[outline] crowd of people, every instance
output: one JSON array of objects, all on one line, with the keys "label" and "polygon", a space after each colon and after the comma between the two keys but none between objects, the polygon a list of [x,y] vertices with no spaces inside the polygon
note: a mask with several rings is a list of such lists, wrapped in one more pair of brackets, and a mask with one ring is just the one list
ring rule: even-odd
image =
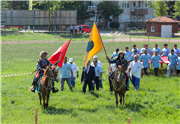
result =
[{"label": "crowd of people", "polygon": [[[129,47],[125,47],[125,51],[121,51],[117,48],[110,58],[108,56],[106,57],[109,63],[107,73],[109,81],[110,90],[108,91],[113,91],[112,81],[113,79],[113,73],[115,73],[116,67],[117,69],[119,65],[123,66],[123,73],[126,78],[125,83],[125,89],[129,91],[129,87],[130,81],[131,81],[135,88],[135,90],[138,90],[140,82],[140,78],[144,75],[142,74],[148,75],[148,70],[150,67],[150,62],[152,67],[153,66],[155,74],[155,76],[158,76],[159,65],[159,61],[161,61],[165,63],[161,58],[161,56],[167,56],[169,63],[167,66],[167,77],[169,77],[171,73],[171,69],[175,77],[175,73],[178,77],[180,74],[180,64],[176,65],[180,62],[180,49],[178,49],[176,44],[174,45],[174,49],[169,49],[167,44],[164,44],[164,48],[161,50],[158,46],[158,44],[155,44],[155,46],[152,50],[148,48],[148,44],[144,44],[143,46],[144,47],[139,50],[135,44],[130,52]],[[90,61],[88,61],[87,66],[87,68],[83,67],[83,69],[81,79],[81,83],[83,83],[83,92],[86,93],[86,88],[88,84],[89,90],[99,90],[99,88],[103,88],[102,82],[103,68],[102,63],[99,61],[97,56],[96,55],[93,57],[93,61],[90,65]],[[64,89],[64,82],[66,81],[71,91],[72,91],[75,86],[75,81],[79,76],[79,69],[75,63],[73,62],[73,58],[70,58],[68,63],[67,61],[67,57],[65,57],[63,62],[62,67],[57,67],[57,70],[59,70],[61,74],[61,91],[65,90]],[[37,70],[41,70],[39,72],[41,75],[45,69],[47,65],[53,65],[46,59],[48,52],[44,51],[40,53],[40,58],[37,63]],[[39,78],[36,73],[36,75],[32,84],[34,87],[31,91],[35,92],[35,85],[37,85],[37,81]],[[54,88],[54,81],[52,81],[52,92],[54,93],[59,92],[57,91],[59,90]]]}]

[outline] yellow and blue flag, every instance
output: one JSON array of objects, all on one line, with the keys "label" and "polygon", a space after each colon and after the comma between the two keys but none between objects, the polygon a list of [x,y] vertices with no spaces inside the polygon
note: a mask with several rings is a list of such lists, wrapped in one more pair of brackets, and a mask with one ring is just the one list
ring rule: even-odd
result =
[{"label": "yellow and blue flag", "polygon": [[32,10],[32,4],[33,0],[29,0],[29,10]]},{"label": "yellow and blue flag", "polygon": [[87,62],[97,53],[103,48],[103,44],[101,38],[101,37],[98,30],[95,22],[94,21],[93,27],[91,31],[91,32],[87,46],[86,53],[84,59],[84,66],[86,69]]}]

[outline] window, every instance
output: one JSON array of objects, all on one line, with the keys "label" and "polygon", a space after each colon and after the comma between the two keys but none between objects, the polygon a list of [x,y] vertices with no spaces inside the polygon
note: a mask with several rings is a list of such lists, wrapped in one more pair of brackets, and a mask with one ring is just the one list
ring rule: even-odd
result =
[{"label": "window", "polygon": [[129,8],[129,1],[122,1],[122,8]]},{"label": "window", "polygon": [[155,26],[151,26],[151,32],[155,32]]},{"label": "window", "polygon": [[140,1],[134,1],[133,3],[133,7],[140,7]]},{"label": "window", "polygon": [[133,16],[133,21],[136,22],[136,16]]}]

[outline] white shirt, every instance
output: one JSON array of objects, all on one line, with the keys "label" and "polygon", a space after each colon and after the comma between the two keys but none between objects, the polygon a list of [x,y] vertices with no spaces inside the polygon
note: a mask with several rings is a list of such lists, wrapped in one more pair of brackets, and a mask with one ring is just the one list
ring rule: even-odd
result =
[{"label": "white shirt", "polygon": [[142,67],[143,69],[143,64],[142,66],[141,62],[137,61],[138,62],[133,61],[131,62],[130,63],[129,67],[131,70],[130,74],[132,77],[132,73],[135,77],[140,78],[141,77],[141,73],[140,75],[141,71]]},{"label": "white shirt", "polygon": [[[97,60],[97,64],[98,66],[99,64],[102,69],[103,67],[101,62]],[[91,62],[91,66],[95,67],[93,62]]]},{"label": "white shirt", "polygon": [[100,76],[100,73],[102,73],[102,68],[98,65],[96,65],[95,70],[95,76],[98,77]]},{"label": "white shirt", "polygon": [[76,77],[76,73],[79,69],[75,63],[73,63],[71,64],[73,73],[73,77]]}]

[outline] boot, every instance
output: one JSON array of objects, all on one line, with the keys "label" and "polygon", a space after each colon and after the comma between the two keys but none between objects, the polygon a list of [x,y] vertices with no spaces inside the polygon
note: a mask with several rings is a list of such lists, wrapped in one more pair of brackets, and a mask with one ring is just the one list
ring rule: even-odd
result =
[{"label": "boot", "polygon": [[128,81],[126,81],[126,85],[125,88],[127,92],[129,90],[128,85]]},{"label": "boot", "polygon": [[35,94],[35,87],[36,83],[34,79],[32,83],[33,87],[31,90],[31,92],[34,92]]},{"label": "boot", "polygon": [[54,93],[55,93],[59,91],[56,87],[56,90],[54,86],[52,89],[53,94]]}]

